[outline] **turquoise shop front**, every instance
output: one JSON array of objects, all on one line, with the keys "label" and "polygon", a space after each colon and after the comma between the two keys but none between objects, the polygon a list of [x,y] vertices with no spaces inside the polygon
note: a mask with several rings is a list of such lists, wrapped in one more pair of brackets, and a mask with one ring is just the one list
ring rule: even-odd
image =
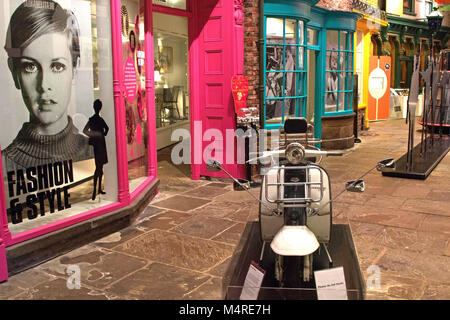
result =
[{"label": "turquoise shop front", "polygon": [[262,94],[261,125],[266,129],[277,129],[283,126],[285,120],[291,117],[305,117],[314,124],[315,136],[325,141],[322,148],[348,148],[353,146],[353,97],[354,35],[360,14],[346,11],[330,11],[316,6],[318,1],[278,0],[264,0],[263,5],[263,17],[261,29],[264,40],[261,61]]}]

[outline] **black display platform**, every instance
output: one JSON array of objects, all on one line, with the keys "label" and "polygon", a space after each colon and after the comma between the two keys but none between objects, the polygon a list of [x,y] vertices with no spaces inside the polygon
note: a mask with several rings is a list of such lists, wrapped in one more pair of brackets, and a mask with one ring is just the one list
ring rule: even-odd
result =
[{"label": "black display platform", "polygon": [[[240,241],[236,249],[227,271],[224,277],[223,288],[223,295],[226,300],[239,300],[239,299],[249,267],[252,261],[257,262],[266,272],[262,286],[259,295],[258,300],[317,300],[317,296],[314,281],[307,287],[297,289],[295,288],[277,288],[277,284],[274,276],[274,259],[275,255],[270,248],[270,244],[266,244],[264,258],[259,262],[262,246],[259,222],[248,222]],[[365,283],[360,268],[349,225],[334,224],[332,230],[332,240],[329,247],[330,254],[333,260],[333,267],[343,267],[347,286],[349,300],[363,300],[365,297]],[[319,257],[315,261],[315,265],[314,270],[320,270],[329,267],[327,262],[327,266],[317,267],[316,263],[323,263],[323,257]],[[321,249],[321,256],[325,256],[325,250]]]},{"label": "black display platform", "polygon": [[450,136],[444,136],[441,138],[435,135],[434,146],[431,145],[431,139],[429,136],[426,142],[428,150],[421,157],[420,153],[422,147],[422,143],[417,144],[413,149],[412,154],[413,160],[412,167],[408,169],[407,162],[407,154],[404,155],[396,161],[396,165],[395,169],[386,168],[382,169],[382,175],[386,176],[413,179],[425,180],[433,170],[446,155],[450,149]]}]

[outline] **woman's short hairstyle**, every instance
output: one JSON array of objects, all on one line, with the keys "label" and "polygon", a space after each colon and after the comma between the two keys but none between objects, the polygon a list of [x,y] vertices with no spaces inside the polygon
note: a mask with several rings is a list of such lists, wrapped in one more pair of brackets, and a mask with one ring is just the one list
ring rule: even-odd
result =
[{"label": "woman's short hairstyle", "polygon": [[7,33],[5,48],[9,57],[13,59],[21,57],[24,49],[31,43],[39,37],[45,34],[57,32],[67,32],[69,37],[69,43],[73,67],[76,68],[80,57],[80,40],[79,42],[80,32],[78,22],[73,12],[64,9],[57,3],[52,0],[26,0],[15,11],[11,17]]},{"label": "woman's short hairstyle", "polygon": [[97,99],[96,99],[93,104],[94,111],[97,113],[99,113],[102,108],[102,104],[101,100]]}]

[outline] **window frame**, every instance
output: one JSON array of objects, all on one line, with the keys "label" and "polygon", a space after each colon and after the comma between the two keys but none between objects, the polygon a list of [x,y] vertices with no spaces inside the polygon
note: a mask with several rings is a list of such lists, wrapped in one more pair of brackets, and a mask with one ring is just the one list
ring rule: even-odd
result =
[{"label": "window frame", "polygon": [[[350,30],[340,29],[330,29],[332,28],[324,30],[327,37],[328,37],[328,31],[338,31],[338,49],[328,49],[325,43],[324,53],[325,51],[325,60],[327,57],[329,52],[338,52],[338,63],[337,70],[328,70],[325,62],[324,70],[325,76],[325,80],[322,116],[335,116],[351,114],[353,111],[353,83],[354,79],[353,75],[355,71],[355,59],[354,38],[355,32]],[[326,76],[328,72],[336,72],[340,75],[342,73],[346,73],[344,90],[340,90],[340,76],[338,76],[337,91],[326,91]],[[325,102],[327,93],[333,93],[333,92],[337,94],[336,105],[336,111],[326,111],[326,104]],[[347,33],[345,49],[341,50],[341,35],[344,31]],[[342,53],[346,53],[345,63],[349,69],[345,69],[341,70],[341,61],[340,57]],[[345,102],[343,110],[339,110],[339,99],[341,93],[343,93]],[[350,53],[352,56],[351,64],[349,58]],[[326,43],[328,43],[328,39],[327,39]]]},{"label": "window frame", "polygon": [[[307,40],[307,21],[297,16],[275,15],[264,15],[264,23],[263,68],[263,113],[263,126],[267,129],[277,129],[283,126],[286,119],[290,116],[285,114],[286,100],[295,100],[295,113],[293,116],[297,117],[306,115],[307,91],[307,51],[308,47]],[[283,74],[282,96],[278,97],[268,98],[266,88],[267,75],[271,73],[279,73]],[[267,23],[269,18],[281,19],[283,22],[283,37],[281,43],[276,43],[268,42],[267,31]],[[267,47],[283,47],[283,65],[281,70],[267,70]],[[275,101],[282,100],[282,112],[280,122],[274,123],[267,122],[267,101]],[[286,70],[286,47],[294,47],[297,49],[296,60],[296,66],[295,70]],[[295,44],[286,42],[286,21],[295,19],[297,32]],[[294,96],[285,96],[286,82],[286,73],[296,73],[295,79],[296,87]],[[301,47],[303,50],[303,60],[302,67],[300,67],[299,51]],[[302,24],[302,43],[300,43],[300,36],[299,27],[300,21]]]},{"label": "window frame", "polygon": [[[408,2],[408,7],[406,10],[403,3],[403,13],[409,15],[416,15],[415,10],[415,0],[407,0]],[[403,2],[404,4],[404,1]]]}]

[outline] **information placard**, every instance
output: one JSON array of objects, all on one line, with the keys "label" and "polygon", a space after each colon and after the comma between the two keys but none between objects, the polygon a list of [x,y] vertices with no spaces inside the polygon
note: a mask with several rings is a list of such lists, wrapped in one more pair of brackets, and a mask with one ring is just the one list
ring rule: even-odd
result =
[{"label": "information placard", "polygon": [[252,261],[249,268],[247,275],[245,279],[244,286],[241,293],[240,300],[257,300],[261,286],[265,273],[265,272],[256,262]]},{"label": "information placard", "polygon": [[317,271],[314,272],[317,292],[318,300],[348,300],[345,278],[343,266],[335,268]]}]

